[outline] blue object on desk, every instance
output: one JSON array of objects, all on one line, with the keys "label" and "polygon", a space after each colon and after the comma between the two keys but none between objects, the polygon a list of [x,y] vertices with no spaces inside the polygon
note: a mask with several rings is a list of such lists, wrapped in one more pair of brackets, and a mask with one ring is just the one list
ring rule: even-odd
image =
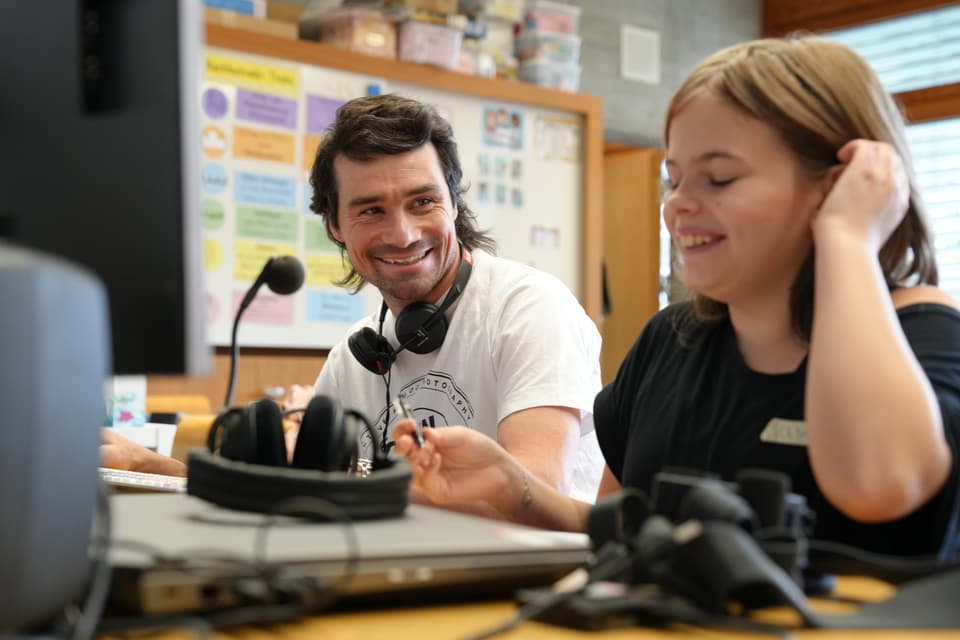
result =
[{"label": "blue object on desk", "polygon": [[204,5],[211,8],[227,10],[258,17],[262,17],[261,13],[257,9],[256,3],[252,0],[204,0]]}]

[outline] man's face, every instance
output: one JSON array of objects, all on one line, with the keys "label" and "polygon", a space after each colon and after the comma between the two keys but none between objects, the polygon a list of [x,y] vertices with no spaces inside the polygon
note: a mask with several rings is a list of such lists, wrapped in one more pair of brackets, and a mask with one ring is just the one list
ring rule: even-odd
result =
[{"label": "man's face", "polygon": [[331,229],[333,236],[344,245],[352,265],[359,274],[379,289],[388,305],[395,314],[413,301],[436,302],[454,280],[458,253],[455,220],[458,213],[453,203],[434,146],[428,143],[415,150],[397,155],[381,155],[360,163],[340,155],[334,159],[334,172],[338,190],[338,227]]}]

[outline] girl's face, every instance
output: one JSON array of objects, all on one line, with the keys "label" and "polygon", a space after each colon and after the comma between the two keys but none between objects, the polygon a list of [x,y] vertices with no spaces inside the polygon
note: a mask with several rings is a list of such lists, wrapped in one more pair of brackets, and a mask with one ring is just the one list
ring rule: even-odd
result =
[{"label": "girl's face", "polygon": [[666,163],[670,183],[664,202],[663,215],[681,261],[683,283],[706,296],[733,305],[787,292],[812,245],[810,223],[823,196],[819,181],[807,173],[769,124],[747,115],[722,98],[705,93],[689,100],[675,115],[670,124]]}]

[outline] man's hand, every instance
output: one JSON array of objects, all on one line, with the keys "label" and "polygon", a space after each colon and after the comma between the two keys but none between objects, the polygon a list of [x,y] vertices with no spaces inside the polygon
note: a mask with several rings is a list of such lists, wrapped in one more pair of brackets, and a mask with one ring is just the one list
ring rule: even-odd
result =
[{"label": "man's hand", "polygon": [[181,476],[186,476],[186,465],[179,461],[157,453],[133,442],[116,433],[112,428],[102,428],[102,443],[100,449],[100,465],[106,467],[139,472]]},{"label": "man's hand", "polygon": [[393,433],[397,453],[406,457],[413,470],[414,487],[422,491],[426,498],[437,504],[465,504],[479,501],[484,502],[502,514],[513,513],[522,498],[522,482],[518,481],[521,468],[496,441],[472,429],[462,426],[424,429],[424,446],[418,446],[414,437],[415,425],[411,418],[397,422]]}]

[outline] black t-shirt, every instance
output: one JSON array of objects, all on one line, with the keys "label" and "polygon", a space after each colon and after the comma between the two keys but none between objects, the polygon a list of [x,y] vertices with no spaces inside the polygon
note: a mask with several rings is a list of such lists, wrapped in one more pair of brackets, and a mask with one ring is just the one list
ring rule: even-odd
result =
[{"label": "black t-shirt", "polygon": [[847,518],[829,503],[815,483],[805,446],[772,442],[760,436],[772,419],[803,421],[806,360],[792,373],[770,375],[753,372],[741,358],[730,321],[709,325],[698,324],[689,312],[689,303],[679,303],[662,310],[651,319],[621,365],[617,378],[597,395],[594,410],[597,435],[608,466],[624,487],[634,487],[649,493],[654,474],[668,466],[708,471],[730,481],[743,468],[775,469],[789,474],[794,492],[804,495],[817,518],[813,537],[837,541],[878,552],[897,554],[953,554],[960,544],[958,525],[958,443],[960,439],[960,312],[939,304],[918,304],[899,309],[898,315],[904,332],[939,401],[945,431],[954,462],[944,488],[925,505],[900,520],[879,524],[864,524]]}]

